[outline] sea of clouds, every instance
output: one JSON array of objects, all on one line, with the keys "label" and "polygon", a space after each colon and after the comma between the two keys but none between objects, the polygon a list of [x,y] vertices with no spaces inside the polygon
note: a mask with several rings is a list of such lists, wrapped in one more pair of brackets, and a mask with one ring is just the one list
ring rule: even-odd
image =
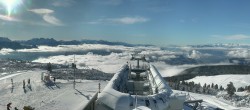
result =
[{"label": "sea of clouds", "polygon": [[[105,72],[112,73],[117,72],[122,65],[126,64],[126,62],[130,60],[132,54],[138,54],[145,55],[149,61],[157,67],[160,72],[163,76],[171,76],[176,75],[182,71],[188,68],[197,66],[201,65],[214,64],[224,64],[229,63],[224,59],[233,58],[250,58],[250,52],[248,48],[241,48],[211,47],[197,48],[189,46],[181,47],[172,47],[171,49],[154,46],[140,46],[130,47],[118,45],[89,44],[84,44],[80,45],[71,45],[47,46],[38,46],[38,48],[26,49],[21,49],[17,50],[7,49],[4,48],[0,50],[0,55],[4,55],[18,53],[42,53],[40,52],[47,53],[58,53],[58,52],[62,53],[61,55],[41,56],[32,61],[34,62],[63,64],[68,65],[74,62],[74,58],[78,68],[93,68],[101,70]],[[177,57],[182,56],[186,58],[193,59],[199,63],[193,64],[170,65],[165,61],[177,58]],[[84,52],[80,54],[74,54],[74,52]],[[63,53],[71,52],[71,54],[63,54]],[[209,60],[211,59],[217,59],[215,60]]]}]

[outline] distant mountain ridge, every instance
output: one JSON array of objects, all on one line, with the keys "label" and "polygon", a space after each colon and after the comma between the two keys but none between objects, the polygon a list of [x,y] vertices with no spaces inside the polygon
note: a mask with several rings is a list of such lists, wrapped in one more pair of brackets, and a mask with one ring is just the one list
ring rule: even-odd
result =
[{"label": "distant mountain ridge", "polygon": [[0,38],[0,42],[11,42],[11,40],[9,38],[1,37]]},{"label": "distant mountain ridge", "polygon": [[[113,42],[102,40],[88,40],[86,39],[78,41],[78,40],[67,41],[63,41],[63,40],[58,41],[52,38],[35,38],[25,41],[17,41],[22,44],[33,45],[46,45],[50,46],[65,45],[72,45],[87,44],[99,44],[112,45],[116,45],[131,46],[137,46],[141,44],[131,44],[123,42]],[[143,45],[146,46],[151,46],[149,45]]]},{"label": "distant mountain ridge", "polygon": [[59,40],[59,41],[52,38],[35,38],[28,40],[21,40],[13,41],[8,38],[2,37],[0,37],[0,49],[5,48],[18,49],[31,48],[35,48],[40,45],[54,46],[63,45],[72,45],[89,44],[96,44],[113,45],[121,45],[130,47],[137,46],[151,46],[153,45],[141,44],[131,44],[123,42],[113,42],[102,40],[86,40],[88,39],[80,40],[75,40],[67,41]]},{"label": "distant mountain ridge", "polygon": [[59,45],[58,41],[54,40],[56,39],[50,38],[35,38],[22,42],[23,44],[34,45],[43,45],[54,46]]},{"label": "distant mountain ridge", "polygon": [[80,41],[82,42],[80,43],[91,44],[100,44],[113,45],[120,45],[132,47],[133,46],[137,46],[140,44],[131,44],[123,42],[111,42],[103,40],[89,40],[85,39]]},{"label": "distant mountain ridge", "polygon": [[29,48],[33,48],[37,46],[26,45],[24,44],[21,44],[15,41],[11,41],[10,39],[4,37],[0,37],[0,49],[5,48],[18,49]]}]

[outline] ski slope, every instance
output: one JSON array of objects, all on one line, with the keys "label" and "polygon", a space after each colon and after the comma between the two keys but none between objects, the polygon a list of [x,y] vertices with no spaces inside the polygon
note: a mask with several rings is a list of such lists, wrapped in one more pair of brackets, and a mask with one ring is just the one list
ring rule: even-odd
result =
[{"label": "ski slope", "polygon": [[[92,97],[98,90],[98,83],[101,82],[101,89],[105,87],[108,82],[104,81],[88,80],[77,80],[76,89],[73,89],[72,81],[62,80],[57,80],[55,85],[47,86],[40,80],[41,76],[41,73],[46,71],[35,69],[37,70],[22,71],[2,76],[0,76],[0,110],[5,110],[8,103],[12,101],[12,108],[16,107],[20,110],[25,106],[29,105],[36,108],[34,110],[78,110],[85,106]],[[191,98],[196,100],[201,99],[205,101],[202,105],[209,109],[209,108],[213,109],[218,107],[227,110],[250,110],[250,108],[242,108],[234,107],[231,103],[226,101],[222,99],[219,99],[214,96],[201,94],[191,93],[180,91],[174,91],[175,92],[180,92],[188,94]],[[22,81],[26,79],[26,84],[29,77],[31,80],[31,90],[27,86],[25,91],[22,86]],[[14,82],[13,90],[11,83],[11,77]]]},{"label": "ski slope", "polygon": [[173,90],[173,92],[178,93],[183,93],[187,94],[188,98],[189,98],[193,100],[197,100],[201,99],[205,102],[202,102],[202,106],[207,106],[205,107],[209,110],[214,110],[214,108],[218,108],[216,107],[226,110],[250,110],[250,108],[238,107],[233,106],[233,104],[228,101],[221,99],[216,98],[215,96],[209,95],[200,94],[188,92],[182,91]]},{"label": "ski slope", "polygon": [[[22,110],[23,106],[27,106],[29,105],[36,108],[34,109],[37,110],[52,110],[50,109],[57,110],[77,110],[87,104],[88,100],[92,98],[92,97],[98,90],[98,85],[99,81],[101,84],[101,88],[105,88],[103,87],[108,83],[103,81],[85,80],[77,80],[76,89],[73,89],[72,81],[58,80],[56,81],[56,85],[52,85],[46,86],[41,80],[41,73],[45,71],[39,70],[34,70],[32,71],[22,71],[17,73],[9,74],[7,75],[9,76],[0,77],[0,110],[4,110],[6,109],[6,105],[10,102],[12,103],[12,108],[17,107],[17,108]],[[31,81],[31,86],[30,88],[26,87],[27,88],[23,89],[23,82],[21,81],[25,80],[27,85],[27,81],[29,77]],[[12,90],[11,78],[13,79],[14,85],[13,89]]]},{"label": "ski slope", "polygon": [[249,86],[250,84],[250,74],[246,75],[239,75],[241,74],[233,75],[229,74],[227,75],[223,75],[207,76],[198,76],[189,80],[186,81],[188,82],[192,82],[192,81],[197,84],[200,83],[202,87],[206,82],[207,86],[209,84],[211,85],[212,83],[217,84],[220,86],[221,85],[225,88],[228,86],[226,85],[230,83],[228,82],[233,82],[233,83],[237,90],[240,86],[241,87]]}]

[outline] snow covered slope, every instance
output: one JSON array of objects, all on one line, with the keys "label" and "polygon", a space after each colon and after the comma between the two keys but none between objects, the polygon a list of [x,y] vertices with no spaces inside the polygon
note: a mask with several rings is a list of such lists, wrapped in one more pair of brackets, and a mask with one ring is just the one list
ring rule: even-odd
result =
[{"label": "snow covered slope", "polygon": [[[23,106],[27,106],[29,105],[36,108],[34,109],[37,110],[52,110],[50,109],[57,110],[76,110],[85,105],[88,101],[98,90],[98,84],[100,81],[102,89],[106,84],[108,83],[103,81],[87,80],[78,80],[76,85],[76,89],[73,89],[72,81],[58,80],[57,80],[55,85],[47,85],[47,86],[40,80],[41,76],[42,70],[36,70],[32,71],[22,71],[18,73],[10,74],[9,75],[4,77],[0,77],[0,110],[4,110],[6,109],[6,105],[10,102],[12,102],[12,108],[17,107],[17,108],[22,110]],[[27,81],[29,77],[31,81],[31,86],[30,88],[26,87],[27,88],[23,89],[22,81],[25,80],[27,85]],[[13,79],[14,85],[13,89],[12,90],[11,78]]]},{"label": "snow covered slope", "polygon": [[[78,80],[76,86],[75,91],[73,88],[72,81],[61,80],[57,80],[56,85],[46,86],[40,79],[40,74],[45,71],[37,69],[37,70],[26,71],[22,71],[7,75],[7,76],[0,77],[0,110],[5,110],[8,103],[12,101],[12,108],[16,107],[20,110],[26,105],[31,105],[29,106],[35,107],[35,110],[77,110],[87,104],[87,103],[95,93],[98,89],[98,83],[101,82],[101,88],[104,88],[108,82],[103,81],[89,80]],[[204,101],[203,106],[214,108],[219,107],[228,110],[233,110],[231,109],[240,110],[250,110],[250,108],[244,108],[234,107],[231,103],[226,101],[222,99],[219,99],[214,96],[201,94],[189,93],[192,99],[203,99]],[[225,83],[225,85],[228,83],[222,80],[231,79],[237,79],[238,82],[243,82],[248,80],[245,79],[249,79],[249,75],[244,76],[238,75],[239,77],[233,75],[229,75],[232,77],[227,77],[218,75],[222,77],[216,82],[221,81],[221,84]],[[31,80],[31,89],[26,87],[26,91],[22,87],[22,81],[25,80],[26,84],[29,77]],[[219,76],[211,76],[211,79],[202,80],[212,82],[211,80]],[[11,84],[11,77],[14,82],[14,86],[13,91]],[[178,92],[187,93],[182,91],[173,91]],[[240,80],[239,76],[243,79]],[[196,81],[202,81],[201,79]]]},{"label": "snow covered slope", "polygon": [[230,83],[228,82],[233,82],[233,83],[236,88],[248,86],[250,85],[250,74],[248,75],[242,75],[236,74],[238,75],[223,75],[207,76],[198,76],[189,80],[187,80],[187,82],[191,82],[192,81],[196,83],[196,84],[200,83],[202,87],[206,82],[207,86],[209,84],[211,85],[212,83],[217,84],[220,86],[221,85],[225,88],[228,86],[226,85]]},{"label": "snow covered slope", "polygon": [[222,99],[216,98],[217,97],[211,95],[207,95],[201,94],[193,93],[182,91],[173,90],[174,93],[185,93],[190,96],[191,99],[193,100],[197,100],[201,99],[205,102],[202,102],[202,107],[203,105],[206,109],[207,110],[214,110],[214,108],[218,107],[225,110],[250,110],[250,108],[238,107],[233,106],[233,104],[228,101]]}]

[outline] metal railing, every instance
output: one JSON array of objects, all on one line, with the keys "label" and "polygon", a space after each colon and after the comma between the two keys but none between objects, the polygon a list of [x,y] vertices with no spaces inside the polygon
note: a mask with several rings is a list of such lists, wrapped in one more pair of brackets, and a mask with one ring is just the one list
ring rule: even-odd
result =
[{"label": "metal railing", "polygon": [[91,100],[89,100],[89,102],[87,104],[82,110],[95,110],[95,101],[96,101],[98,96],[98,92],[96,92],[94,96],[93,96]]}]

